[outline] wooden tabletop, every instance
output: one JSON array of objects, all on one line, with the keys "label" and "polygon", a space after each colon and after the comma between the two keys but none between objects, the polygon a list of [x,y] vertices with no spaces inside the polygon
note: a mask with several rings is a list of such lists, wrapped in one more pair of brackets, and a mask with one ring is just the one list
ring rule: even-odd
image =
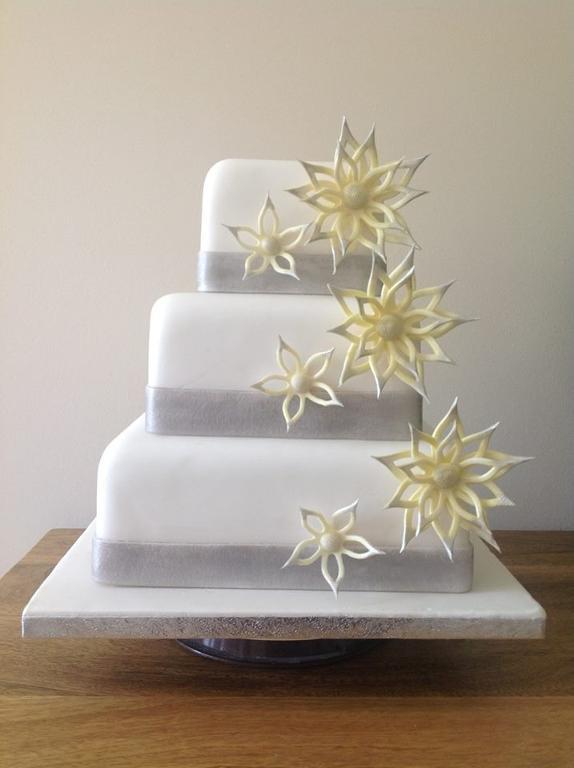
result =
[{"label": "wooden tabletop", "polygon": [[572,768],[574,764],[574,533],[497,533],[505,563],[548,612],[548,635],[545,641],[384,641],[374,652],[335,665],[297,670],[270,670],[234,667],[196,657],[169,640],[21,640],[20,613],[33,592],[81,532],[76,530],[53,530],[0,581],[0,768],[121,768],[129,766],[140,768],[364,768]]}]

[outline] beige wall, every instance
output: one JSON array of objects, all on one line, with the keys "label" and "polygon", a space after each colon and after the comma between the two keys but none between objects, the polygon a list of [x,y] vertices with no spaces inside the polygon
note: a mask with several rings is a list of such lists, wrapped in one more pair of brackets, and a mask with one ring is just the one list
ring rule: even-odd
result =
[{"label": "beige wall", "polygon": [[142,410],[149,308],[162,293],[192,289],[199,236],[201,183],[208,166],[222,157],[329,158],[343,112],[360,136],[377,120],[379,145],[385,158],[433,152],[420,173],[420,183],[433,192],[410,207],[410,220],[424,249],[419,259],[420,282],[457,280],[449,305],[483,320],[454,332],[447,345],[459,364],[428,370],[432,404],[426,416],[436,418],[458,392],[467,426],[480,428],[500,418],[499,447],[539,457],[509,478],[505,487],[518,504],[495,515],[499,527],[549,528],[572,527],[572,488],[573,198],[572,2],[373,1],[135,0],[14,0],[2,3],[0,70],[1,149],[0,420],[1,497],[0,570],[11,565],[50,527],[86,525],[94,514],[96,463],[105,444]]}]

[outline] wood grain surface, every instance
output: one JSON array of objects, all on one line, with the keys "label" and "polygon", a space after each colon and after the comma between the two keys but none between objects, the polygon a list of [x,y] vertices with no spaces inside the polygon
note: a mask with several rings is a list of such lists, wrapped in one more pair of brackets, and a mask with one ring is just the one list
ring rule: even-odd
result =
[{"label": "wood grain surface", "polygon": [[273,768],[277,766],[295,768],[564,768],[574,767],[574,533],[498,532],[505,563],[548,612],[548,638],[542,641],[384,641],[374,652],[336,665],[298,670],[266,670],[235,667],[195,657],[172,641],[112,640],[21,640],[20,614],[29,597],[81,532],[76,530],[52,530],[0,583],[0,768],[127,768]]}]

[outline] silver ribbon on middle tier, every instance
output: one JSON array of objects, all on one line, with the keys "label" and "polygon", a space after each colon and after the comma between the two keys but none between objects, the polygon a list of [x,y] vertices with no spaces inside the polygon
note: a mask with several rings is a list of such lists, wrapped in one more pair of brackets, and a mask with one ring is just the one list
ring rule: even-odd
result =
[{"label": "silver ribbon on middle tier", "polygon": [[385,392],[378,399],[374,394],[354,392],[339,393],[343,408],[309,408],[302,419],[286,430],[279,398],[271,398],[262,393],[242,390],[218,390],[150,387],[146,389],[146,431],[154,434],[270,438],[311,439],[404,440],[409,439],[409,423],[418,428],[422,428],[422,403],[420,395],[409,389]]}]

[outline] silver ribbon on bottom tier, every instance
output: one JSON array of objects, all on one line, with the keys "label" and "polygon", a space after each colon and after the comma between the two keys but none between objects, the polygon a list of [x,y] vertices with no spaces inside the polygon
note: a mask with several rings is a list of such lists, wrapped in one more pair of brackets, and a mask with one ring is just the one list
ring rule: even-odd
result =
[{"label": "silver ribbon on bottom tier", "polygon": [[[111,541],[94,537],[92,555],[92,572],[95,579],[103,583],[127,586],[154,586],[200,588],[221,588],[330,590],[318,568],[281,568],[292,552],[292,547],[241,545],[198,545],[178,543]],[[410,549],[401,555],[398,547],[385,547],[385,556],[353,561],[353,568],[349,569],[341,586],[342,590],[391,591],[425,591],[464,592],[471,588],[473,549],[463,542],[455,550],[454,560],[437,556],[436,551],[426,548]]]}]

